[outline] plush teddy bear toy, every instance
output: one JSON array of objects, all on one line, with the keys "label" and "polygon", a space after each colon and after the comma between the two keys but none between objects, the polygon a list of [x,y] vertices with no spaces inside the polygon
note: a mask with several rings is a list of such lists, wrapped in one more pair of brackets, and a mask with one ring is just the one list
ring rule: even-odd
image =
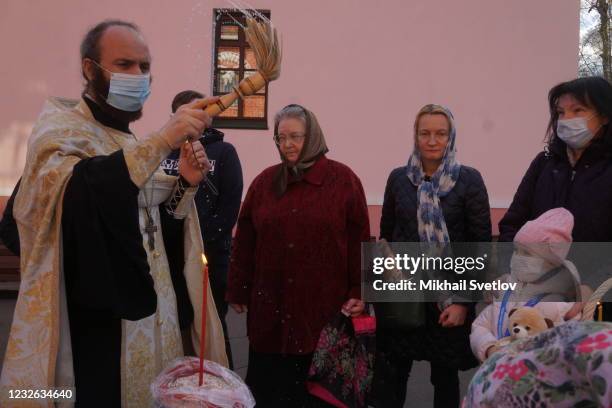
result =
[{"label": "plush teddy bear toy", "polygon": [[538,310],[532,307],[519,307],[511,310],[508,315],[509,323],[510,336],[513,340],[523,338],[534,335],[549,329],[554,326],[553,322],[548,318],[544,318]]},{"label": "plush teddy bear toy", "polygon": [[519,307],[511,310],[508,315],[510,336],[505,337],[497,341],[495,345],[491,347],[491,350],[487,352],[487,356],[489,356],[503,347],[515,340],[532,336],[549,329],[554,326],[553,322],[548,318],[544,318],[538,310],[532,307]]}]

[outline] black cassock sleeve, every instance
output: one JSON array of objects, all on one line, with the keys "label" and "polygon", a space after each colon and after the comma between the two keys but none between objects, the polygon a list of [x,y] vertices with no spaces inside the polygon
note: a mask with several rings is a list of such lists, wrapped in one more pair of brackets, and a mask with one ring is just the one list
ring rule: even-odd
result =
[{"label": "black cassock sleeve", "polygon": [[183,330],[189,328],[193,321],[194,317],[193,307],[190,300],[186,282],[183,271],[185,262],[184,259],[184,240],[183,236],[184,230],[184,220],[175,218],[167,213],[164,203],[159,208],[164,245],[169,265],[170,272],[174,290],[175,290],[180,329]]},{"label": "black cassock sleeve", "polygon": [[65,279],[69,308],[85,309],[112,318],[136,320],[152,315],[156,311],[157,303],[153,280],[150,273],[139,224],[138,195],[139,189],[131,180],[122,149],[108,156],[98,156],[82,160],[75,165],[64,194],[62,224]]}]

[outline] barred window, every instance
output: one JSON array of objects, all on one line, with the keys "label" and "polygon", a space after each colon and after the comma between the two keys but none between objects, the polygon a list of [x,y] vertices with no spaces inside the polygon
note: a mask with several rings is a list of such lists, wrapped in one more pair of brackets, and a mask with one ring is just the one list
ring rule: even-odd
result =
[{"label": "barred window", "polygon": [[[246,40],[242,26],[246,26],[246,19],[242,13],[234,9],[214,9],[214,21],[213,28],[215,41],[214,45],[213,76],[213,95],[221,95],[231,92],[234,86],[239,84],[242,79],[256,73],[257,65],[254,54]],[[266,86],[256,94],[246,97],[244,101],[240,98],[226,110],[214,119],[213,126],[221,128],[267,129],[267,111],[268,87]],[[270,19],[270,10],[257,10],[263,15]]]}]

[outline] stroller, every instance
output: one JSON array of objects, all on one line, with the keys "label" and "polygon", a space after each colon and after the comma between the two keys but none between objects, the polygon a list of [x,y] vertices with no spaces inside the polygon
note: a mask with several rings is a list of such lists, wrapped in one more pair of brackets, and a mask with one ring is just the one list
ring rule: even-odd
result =
[{"label": "stroller", "polygon": [[606,292],[612,288],[612,277],[603,283],[591,296],[583,309],[581,321],[571,321],[531,337],[513,342],[484,362],[472,379],[462,406],[463,408],[488,407],[502,408],[509,407],[612,407],[612,323],[592,321],[593,312]]}]

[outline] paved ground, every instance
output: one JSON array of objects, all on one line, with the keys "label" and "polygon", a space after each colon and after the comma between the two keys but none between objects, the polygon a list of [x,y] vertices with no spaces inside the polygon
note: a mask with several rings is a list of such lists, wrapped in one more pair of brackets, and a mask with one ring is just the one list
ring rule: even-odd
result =
[{"label": "paved ground", "polygon": [[[429,382],[429,364],[421,362],[416,362],[413,367],[410,380],[408,383],[407,400],[405,407],[431,407],[433,404],[433,388]],[[246,336],[245,319],[244,315],[238,315],[231,311],[228,317],[228,326],[233,354],[235,370],[244,378],[248,361],[248,340]],[[0,368],[2,363],[15,302],[14,298],[7,298],[5,295],[0,297],[0,357]],[[460,373],[462,393],[464,393],[468,383],[475,370]]]}]

